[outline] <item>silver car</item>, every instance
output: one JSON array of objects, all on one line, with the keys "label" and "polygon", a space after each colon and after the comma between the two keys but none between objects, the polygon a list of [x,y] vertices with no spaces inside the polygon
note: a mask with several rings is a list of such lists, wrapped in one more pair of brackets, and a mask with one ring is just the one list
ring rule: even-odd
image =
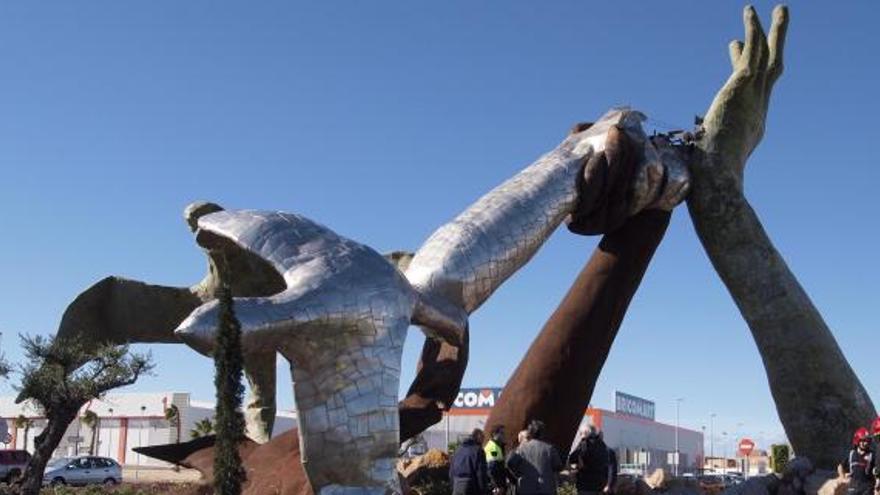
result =
[{"label": "silver car", "polygon": [[61,459],[51,464],[47,469],[43,478],[43,483],[49,485],[73,485],[104,484],[113,485],[119,483],[122,479],[122,467],[113,459],[91,456],[83,456],[74,458]]}]

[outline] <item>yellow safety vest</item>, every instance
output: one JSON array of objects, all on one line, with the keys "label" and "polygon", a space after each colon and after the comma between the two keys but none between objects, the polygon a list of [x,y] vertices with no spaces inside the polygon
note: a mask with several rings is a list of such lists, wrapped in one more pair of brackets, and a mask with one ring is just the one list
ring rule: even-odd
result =
[{"label": "yellow safety vest", "polygon": [[489,440],[485,446],[484,450],[486,457],[487,462],[502,461],[504,460],[504,455],[503,450],[500,445],[493,440]]}]

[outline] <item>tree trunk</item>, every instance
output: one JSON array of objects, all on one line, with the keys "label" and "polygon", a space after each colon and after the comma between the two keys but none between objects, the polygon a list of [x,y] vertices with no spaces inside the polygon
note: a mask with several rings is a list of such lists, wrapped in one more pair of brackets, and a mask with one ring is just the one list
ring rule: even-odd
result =
[{"label": "tree trunk", "polygon": [[22,495],[39,495],[46,466],[54,451],[60,443],[69,425],[76,418],[78,407],[56,413],[53,415],[49,415],[47,428],[35,438],[34,452],[24,471],[22,487]]},{"label": "tree trunk", "polygon": [[518,432],[526,427],[531,419],[543,420],[547,426],[546,440],[563,452],[568,452],[592,395],[594,387],[623,319],[628,306],[669,223],[670,212],[649,210],[632,217],[622,228],[605,236],[557,309],[549,319],[504,387],[504,391],[487,420],[486,431],[491,433],[496,426],[504,426],[507,445],[513,446]]},{"label": "tree trunk", "polygon": [[[98,423],[97,421],[89,427],[90,431],[89,455],[95,455],[95,446],[96,448],[95,442],[97,434]],[[77,451],[77,456],[79,453]]]}]

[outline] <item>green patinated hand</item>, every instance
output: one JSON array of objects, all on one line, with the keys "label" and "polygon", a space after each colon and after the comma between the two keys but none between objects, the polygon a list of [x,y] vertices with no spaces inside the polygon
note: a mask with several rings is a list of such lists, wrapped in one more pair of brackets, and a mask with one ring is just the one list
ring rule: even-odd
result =
[{"label": "green patinated hand", "polygon": [[738,40],[731,42],[729,49],[733,72],[713,101],[703,121],[704,134],[696,145],[710,159],[702,163],[727,168],[741,180],[745,162],[763,137],[766,117],[773,86],[783,71],[783,50],[788,22],[788,9],[784,6],[777,6],[774,11],[769,40],[765,35],[754,7],[748,6],[744,11],[746,38],[745,44]]},{"label": "green patinated hand", "polygon": [[735,41],[729,46],[734,72],[714,99],[704,120],[691,165],[692,185],[688,207],[695,229],[708,256],[748,325],[761,355],[780,420],[797,455],[809,457],[818,467],[832,469],[845,453],[853,430],[877,415],[870,398],[840,349],[832,333],[765,231],[760,220],[743,193],[743,173],[746,162],[763,137],[771,90],[782,71],[782,54],[788,19],[787,8],[780,6],[775,9],[769,39],[765,36],[753,7],[746,7],[744,14],[746,44]]}]

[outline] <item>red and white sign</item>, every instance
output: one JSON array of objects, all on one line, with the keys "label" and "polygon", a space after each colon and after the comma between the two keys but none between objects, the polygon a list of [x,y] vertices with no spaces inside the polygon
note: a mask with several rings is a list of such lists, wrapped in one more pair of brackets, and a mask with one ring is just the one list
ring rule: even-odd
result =
[{"label": "red and white sign", "polygon": [[755,447],[755,443],[750,439],[744,438],[739,441],[738,447],[740,456],[747,457],[751,454]]}]

